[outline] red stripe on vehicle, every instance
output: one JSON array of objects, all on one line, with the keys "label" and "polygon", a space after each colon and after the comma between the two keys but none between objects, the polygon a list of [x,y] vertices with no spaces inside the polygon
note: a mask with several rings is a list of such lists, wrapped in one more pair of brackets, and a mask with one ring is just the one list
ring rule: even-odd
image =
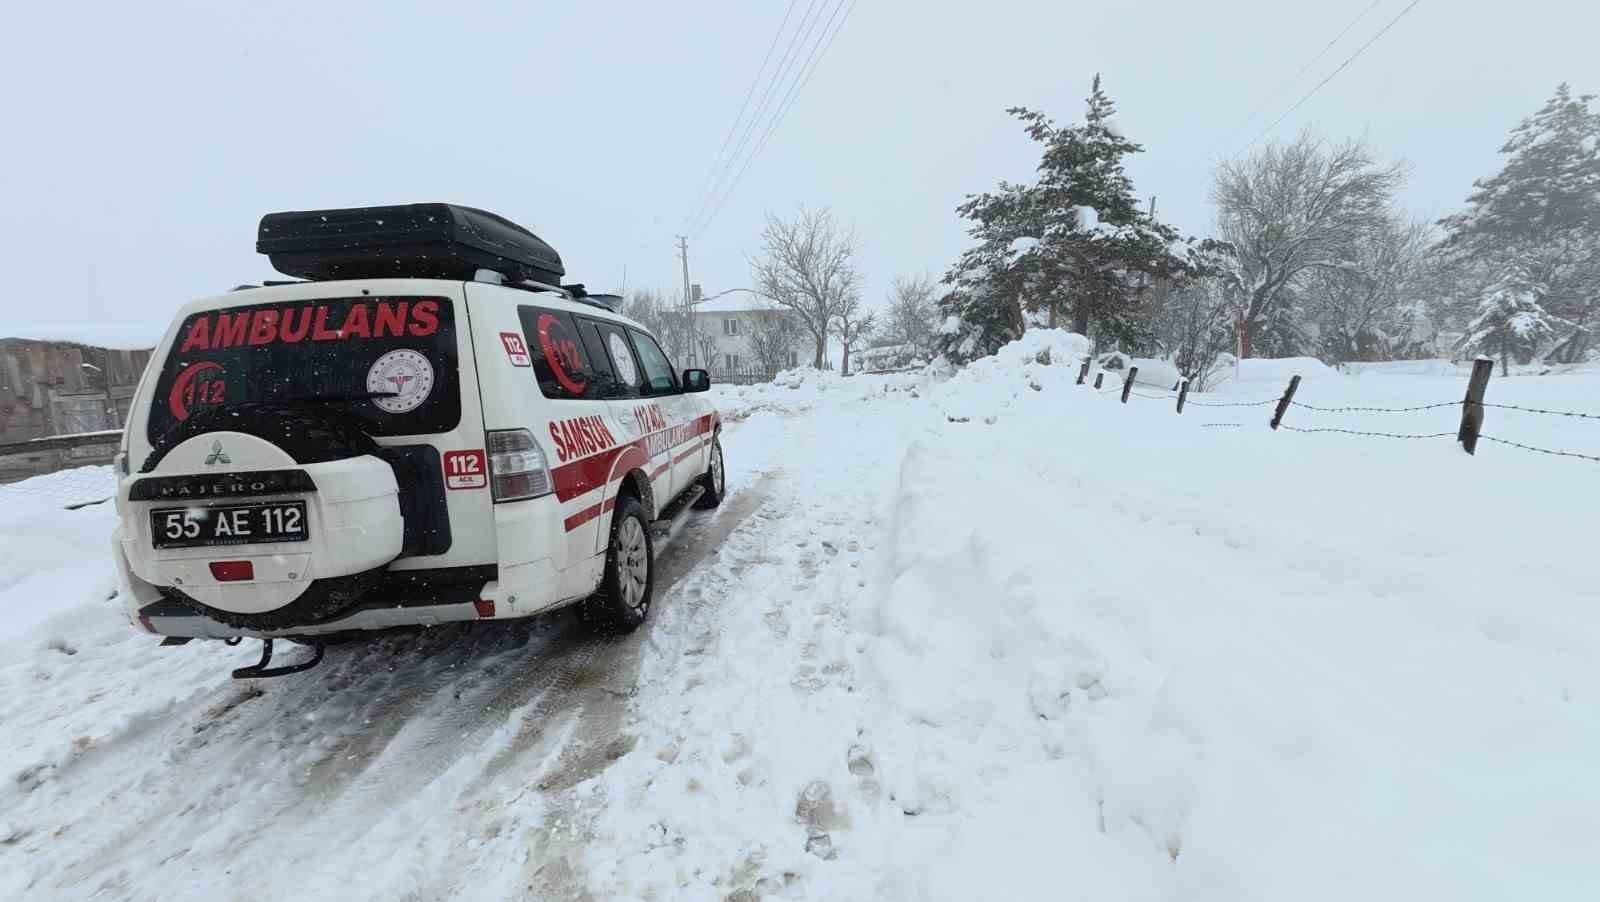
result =
[{"label": "red stripe on vehicle", "polygon": [[[642,455],[648,455],[648,438],[661,432],[670,431],[670,427],[640,437],[629,442],[561,465],[552,469],[556,498],[563,503],[604,485],[617,469],[628,469],[617,466],[618,458],[631,450],[636,450]],[[690,436],[675,448],[692,442],[700,442],[702,436],[711,429],[713,416],[708,414],[695,418]],[[699,449],[698,443],[695,448],[676,457],[673,462],[678,462]],[[650,478],[660,474],[658,469]]]},{"label": "red stripe on vehicle", "polygon": [[602,504],[594,504],[564,519],[564,528],[566,532],[571,532],[601,514],[602,510]]},{"label": "red stripe on vehicle", "polygon": [[569,533],[599,516],[614,509],[616,499],[614,495],[605,500],[603,504],[590,505],[578,512],[564,519],[564,530]]}]

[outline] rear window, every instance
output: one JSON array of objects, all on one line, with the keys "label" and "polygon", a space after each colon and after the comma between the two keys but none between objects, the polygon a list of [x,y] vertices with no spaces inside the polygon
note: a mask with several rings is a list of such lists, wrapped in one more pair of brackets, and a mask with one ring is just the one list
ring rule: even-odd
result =
[{"label": "rear window", "polygon": [[636,369],[631,356],[614,361],[606,346],[606,332],[609,325],[573,315],[566,311],[520,305],[518,311],[526,342],[531,351],[532,368],[541,392],[546,398],[561,400],[600,400],[629,396]]},{"label": "rear window", "polygon": [[[377,437],[445,432],[458,426],[461,412],[455,328],[451,301],[435,297],[361,297],[310,301],[291,304],[242,306],[193,314],[183,322],[156,383],[147,430],[151,442],[198,411],[250,401],[302,401],[320,404],[358,419],[361,429]],[[364,398],[380,392],[389,396]]]}]

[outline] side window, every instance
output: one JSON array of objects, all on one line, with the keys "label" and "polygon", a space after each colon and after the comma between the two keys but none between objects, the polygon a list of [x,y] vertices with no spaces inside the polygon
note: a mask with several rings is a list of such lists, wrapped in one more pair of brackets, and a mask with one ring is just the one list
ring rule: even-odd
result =
[{"label": "side window", "polygon": [[547,398],[572,400],[596,397],[604,387],[604,377],[591,365],[591,357],[584,345],[575,319],[569,312],[519,305],[519,316],[531,355],[534,373],[541,391]]},{"label": "side window", "polygon": [[612,397],[634,397],[640,394],[643,386],[640,367],[623,329],[612,324],[597,321],[594,326],[598,340],[603,343],[603,353],[608,359],[615,378],[617,393]]},{"label": "side window", "polygon": [[[610,399],[628,396],[636,391],[636,385],[625,384],[618,379],[615,368],[607,352],[601,324],[586,318],[578,317],[577,321],[581,339],[595,379],[586,396],[590,399]],[[629,371],[636,373],[636,366]]]},{"label": "side window", "polygon": [[677,383],[671,364],[654,339],[647,334],[637,331],[631,331],[648,394],[663,394],[672,393],[677,390]]}]

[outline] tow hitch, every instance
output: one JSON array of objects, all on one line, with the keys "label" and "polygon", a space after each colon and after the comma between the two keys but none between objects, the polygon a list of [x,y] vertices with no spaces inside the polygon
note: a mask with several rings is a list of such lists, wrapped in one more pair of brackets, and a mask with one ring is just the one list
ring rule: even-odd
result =
[{"label": "tow hitch", "polygon": [[251,679],[283,676],[308,670],[316,666],[322,661],[325,649],[323,644],[319,642],[312,643],[313,653],[311,658],[300,663],[275,667],[269,667],[272,657],[274,639],[262,639],[263,645],[261,659],[256,665],[234,669],[231,676],[236,679]]}]

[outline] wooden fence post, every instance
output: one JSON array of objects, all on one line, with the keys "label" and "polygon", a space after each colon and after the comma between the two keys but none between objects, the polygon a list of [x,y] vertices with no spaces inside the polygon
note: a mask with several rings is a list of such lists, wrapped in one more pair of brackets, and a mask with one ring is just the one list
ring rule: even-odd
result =
[{"label": "wooden fence post", "polygon": [[1468,454],[1474,455],[1484,416],[1483,401],[1488,383],[1493,371],[1494,364],[1492,360],[1480,359],[1475,361],[1464,402],[1461,424],[1458,434],[1458,440]]},{"label": "wooden fence post", "polygon": [[1138,371],[1138,367],[1132,365],[1129,369],[1123,385],[1121,396],[1121,402],[1126,404],[1133,386],[1136,380],[1136,376]]},{"label": "wooden fence post", "polygon": [[1270,423],[1271,429],[1276,430],[1279,426],[1296,392],[1301,379],[1300,375],[1294,375],[1291,379],[1285,393],[1279,401],[1276,407],[1275,413]]},{"label": "wooden fence post", "polygon": [[1081,385],[1085,382],[1090,366],[1090,359],[1086,357],[1082,363],[1076,384]]},{"label": "wooden fence post", "polygon": [[1097,390],[1101,389],[1104,375],[1104,371],[1102,371],[1097,373],[1092,387]]},{"label": "wooden fence post", "polygon": [[1177,413],[1181,415],[1183,411],[1189,386],[1188,380],[1182,380],[1180,384],[1176,407]]}]

